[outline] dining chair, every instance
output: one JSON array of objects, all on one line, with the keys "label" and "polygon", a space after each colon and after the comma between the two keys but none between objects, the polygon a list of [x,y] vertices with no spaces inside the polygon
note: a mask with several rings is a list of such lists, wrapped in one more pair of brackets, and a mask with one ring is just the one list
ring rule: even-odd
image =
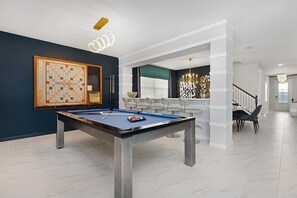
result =
[{"label": "dining chair", "polygon": [[255,110],[249,115],[243,115],[238,117],[240,128],[245,126],[244,125],[245,121],[249,121],[253,122],[253,123],[255,134],[257,134],[258,130],[260,127],[259,128],[258,116],[261,110],[262,106],[263,105],[258,105],[260,106],[257,106]]},{"label": "dining chair", "polygon": [[250,113],[243,109],[239,108],[234,108],[232,113],[233,121],[236,121],[237,131],[238,133],[241,125],[240,120],[241,115],[242,116],[249,116],[250,114]]}]

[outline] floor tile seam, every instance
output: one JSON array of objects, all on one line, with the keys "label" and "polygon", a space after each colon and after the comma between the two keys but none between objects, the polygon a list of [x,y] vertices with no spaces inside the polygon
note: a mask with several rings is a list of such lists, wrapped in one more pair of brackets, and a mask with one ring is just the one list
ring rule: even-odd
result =
[{"label": "floor tile seam", "polygon": [[282,129],[283,134],[282,139],[282,143],[281,152],[279,166],[279,173],[278,177],[277,192],[277,197],[279,197],[279,191],[280,183],[281,169],[283,157],[284,140],[285,132],[285,125],[283,120],[283,126],[282,124],[283,131]]},{"label": "floor tile seam", "polygon": [[[239,198],[245,198],[246,197],[246,193],[245,192],[246,188],[244,187],[242,190],[242,191]],[[251,175],[249,175],[248,178],[248,180],[246,184],[248,184],[249,179],[250,181]],[[247,145],[253,145],[251,144],[244,144]],[[261,122],[260,123],[261,125]],[[283,129],[283,126],[282,127]],[[277,191],[277,193],[278,193],[278,192]]]}]

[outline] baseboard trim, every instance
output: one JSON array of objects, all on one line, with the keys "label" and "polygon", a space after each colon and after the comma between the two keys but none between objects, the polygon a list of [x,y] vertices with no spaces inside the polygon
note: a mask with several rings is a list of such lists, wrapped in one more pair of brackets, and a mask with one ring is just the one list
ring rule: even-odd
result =
[{"label": "baseboard trim", "polygon": [[211,137],[204,136],[196,135],[196,139],[203,140],[208,140],[209,142],[210,138]]},{"label": "baseboard trim", "polygon": [[0,142],[9,141],[20,139],[29,138],[39,136],[52,134],[57,132],[53,131],[49,131],[51,132],[45,132],[37,133],[27,134],[15,136],[0,138]]},{"label": "baseboard trim", "polygon": [[225,149],[229,146],[233,144],[233,140],[232,143],[228,145],[222,144],[217,143],[213,142],[210,141],[209,145],[215,147],[223,149]]}]

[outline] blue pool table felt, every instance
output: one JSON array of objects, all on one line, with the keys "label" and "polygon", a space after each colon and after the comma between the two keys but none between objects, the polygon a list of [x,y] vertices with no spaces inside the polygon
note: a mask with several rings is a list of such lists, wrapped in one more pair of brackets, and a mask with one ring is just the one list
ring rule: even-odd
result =
[{"label": "blue pool table felt", "polygon": [[[103,123],[107,125],[121,129],[129,129],[157,123],[162,123],[174,120],[180,118],[180,116],[174,116],[157,114],[145,113],[139,113],[131,111],[121,110],[113,110],[110,114],[110,110],[102,109],[98,109],[94,110],[87,110],[69,111],[69,113],[71,113],[81,118],[82,118],[96,122],[101,123]],[[129,116],[141,116],[146,118],[147,119],[142,121],[136,122],[131,122],[127,120],[128,115]],[[108,114],[107,116],[104,115]]]}]

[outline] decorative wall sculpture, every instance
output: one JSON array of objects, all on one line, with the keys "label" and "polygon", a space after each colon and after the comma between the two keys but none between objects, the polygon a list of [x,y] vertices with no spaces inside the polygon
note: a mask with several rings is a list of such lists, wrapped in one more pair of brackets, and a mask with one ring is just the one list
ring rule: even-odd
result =
[{"label": "decorative wall sculpture", "polygon": [[210,96],[210,90],[209,92],[210,86],[210,77],[209,75],[205,75],[200,77],[197,83],[187,83],[182,80],[184,79],[180,79],[179,82],[179,97],[182,98],[209,98]]},{"label": "decorative wall sculpture", "polygon": [[200,97],[203,98],[209,98],[210,96],[210,76],[208,75],[203,75],[205,76],[201,76],[199,79],[200,93]]},{"label": "decorative wall sculpture", "polygon": [[197,92],[197,88],[196,84],[192,84],[181,82],[180,83],[179,87],[180,91],[180,98],[195,98]]}]

